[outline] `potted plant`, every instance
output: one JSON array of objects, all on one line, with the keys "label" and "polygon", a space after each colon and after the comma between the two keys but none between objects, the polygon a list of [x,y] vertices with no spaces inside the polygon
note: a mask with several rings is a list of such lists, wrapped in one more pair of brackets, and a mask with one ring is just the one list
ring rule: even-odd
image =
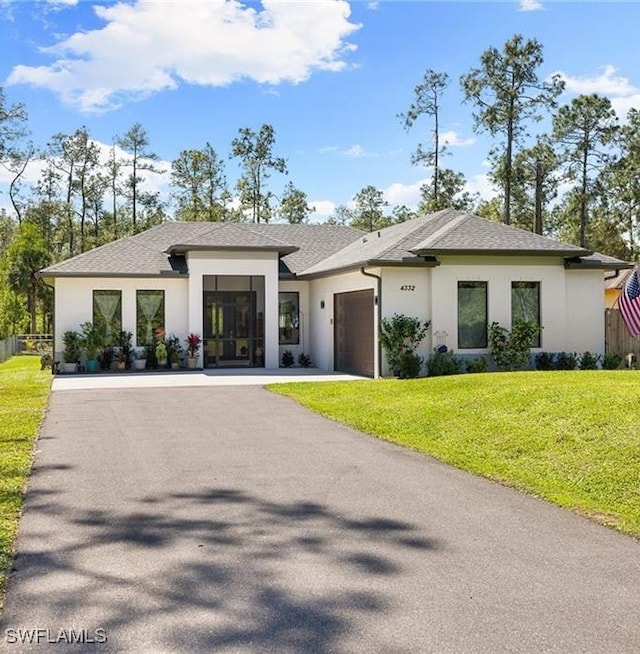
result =
[{"label": "potted plant", "polygon": [[195,333],[190,333],[186,339],[187,349],[187,364],[189,369],[195,369],[197,365],[198,360],[198,356],[202,340],[199,334]]},{"label": "potted plant", "polygon": [[99,368],[98,356],[103,345],[103,339],[101,334],[91,322],[86,322],[81,325],[81,333],[80,342],[86,356],[86,366],[87,372],[97,372]]},{"label": "potted plant", "polygon": [[80,356],[81,345],[80,340],[80,335],[74,331],[70,330],[65,332],[63,336],[64,352],[63,356],[64,360],[64,372],[69,373],[76,373],[78,366],[78,360]]},{"label": "potted plant", "polygon": [[132,337],[132,333],[127,331],[120,331],[118,339],[119,351],[116,364],[118,369],[129,369],[131,365],[131,361],[133,354]]},{"label": "potted plant", "polygon": [[158,367],[167,367],[168,355],[167,347],[163,341],[161,341],[156,345],[155,350],[155,354]]},{"label": "potted plant", "polygon": [[139,348],[134,351],[134,370],[144,370],[146,367],[146,348]]},{"label": "potted plant", "polygon": [[112,369],[112,365],[116,359],[116,352],[114,348],[110,346],[107,346],[102,348],[101,354],[99,355],[100,369],[107,371]]},{"label": "potted plant", "polygon": [[182,349],[179,338],[173,334],[172,334],[165,340],[167,348],[169,362],[172,369],[179,369],[180,365],[181,357],[182,353]]}]

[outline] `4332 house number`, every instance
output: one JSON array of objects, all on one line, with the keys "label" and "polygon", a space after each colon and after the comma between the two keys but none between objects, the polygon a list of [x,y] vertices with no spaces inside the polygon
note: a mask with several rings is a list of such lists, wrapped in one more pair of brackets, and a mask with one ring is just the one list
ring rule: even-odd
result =
[{"label": "4332 house number", "polygon": [[400,288],[401,291],[415,291],[415,285],[401,285]]}]

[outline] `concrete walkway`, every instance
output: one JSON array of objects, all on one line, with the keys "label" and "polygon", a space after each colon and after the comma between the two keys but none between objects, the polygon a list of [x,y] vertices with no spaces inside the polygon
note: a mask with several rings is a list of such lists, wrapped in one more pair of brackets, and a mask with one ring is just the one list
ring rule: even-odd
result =
[{"label": "concrete walkway", "polygon": [[153,371],[99,374],[57,375],[52,385],[53,390],[67,390],[123,388],[163,388],[197,386],[212,386],[263,385],[275,383],[314,381],[338,381],[361,380],[365,378],[342,373],[329,373],[316,369],[275,369],[211,369],[192,371],[183,370],[177,371]]},{"label": "concrete walkway", "polygon": [[[425,654],[527,652],[635,653],[640,651],[640,543],[550,505],[337,425],[257,386],[54,391],[41,435],[20,530],[15,574],[10,581],[0,634],[2,651],[82,652],[224,652]],[[76,639],[108,641],[73,645],[46,641],[69,640],[73,628]],[[25,645],[14,641],[29,636],[41,644]]]}]

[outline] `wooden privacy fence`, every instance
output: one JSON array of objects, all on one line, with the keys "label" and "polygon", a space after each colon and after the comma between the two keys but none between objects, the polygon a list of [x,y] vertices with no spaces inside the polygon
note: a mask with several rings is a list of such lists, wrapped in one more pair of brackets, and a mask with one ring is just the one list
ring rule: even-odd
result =
[{"label": "wooden privacy fence", "polygon": [[18,351],[18,342],[17,337],[13,336],[0,341],[0,363],[6,360]]},{"label": "wooden privacy fence", "polygon": [[640,353],[640,336],[633,337],[629,335],[619,310],[617,309],[605,309],[605,353],[617,353],[625,355],[632,352],[639,356]]}]

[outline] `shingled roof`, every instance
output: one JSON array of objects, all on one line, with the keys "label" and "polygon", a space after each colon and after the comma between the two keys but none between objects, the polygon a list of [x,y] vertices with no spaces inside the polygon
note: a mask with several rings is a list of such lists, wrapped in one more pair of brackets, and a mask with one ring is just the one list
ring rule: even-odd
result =
[{"label": "shingled roof", "polygon": [[62,276],[139,276],[178,275],[184,273],[183,254],[190,250],[210,250],[275,251],[280,255],[286,272],[296,274],[345,246],[364,233],[358,230],[347,226],[227,223],[221,224],[180,222],[167,222],[134,236],[123,238],[43,269],[40,275],[53,277]]},{"label": "shingled roof", "polygon": [[280,254],[280,273],[308,277],[329,274],[337,270],[350,269],[365,265],[438,265],[437,256],[449,254],[527,255],[562,257],[573,267],[614,269],[628,267],[625,262],[503,224],[492,222],[465,212],[447,209],[369,233],[345,226],[272,224],[168,222],[136,235],[113,242],[44,269],[40,274],[47,276],[139,276],[178,275],[186,273],[184,254],[191,250],[216,250],[271,251]]},{"label": "shingled roof", "polygon": [[437,265],[436,256],[446,254],[469,254],[557,256],[576,259],[593,254],[589,250],[560,242],[523,230],[484,219],[461,211],[447,209],[368,234],[312,267],[305,270],[304,275],[324,275],[334,270],[365,265],[393,265],[401,264],[424,265]]}]

